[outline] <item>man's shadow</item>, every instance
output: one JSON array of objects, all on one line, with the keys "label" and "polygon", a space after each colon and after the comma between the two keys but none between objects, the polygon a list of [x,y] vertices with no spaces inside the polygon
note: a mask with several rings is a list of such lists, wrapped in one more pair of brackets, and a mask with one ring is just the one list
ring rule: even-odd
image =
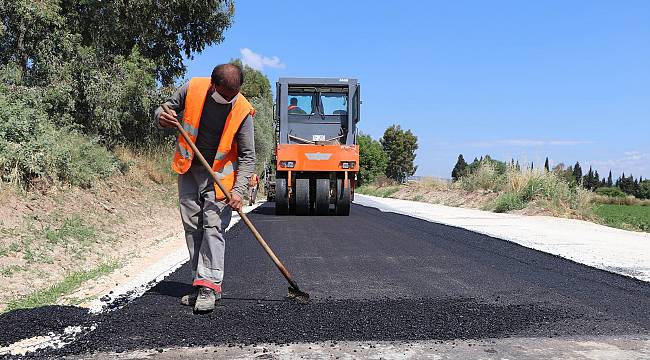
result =
[{"label": "man's shadow", "polygon": [[169,281],[163,280],[151,289],[149,291],[150,293],[173,297],[180,299],[183,296],[191,293],[195,290],[191,284],[175,281]]},{"label": "man's shadow", "polygon": [[[194,292],[195,290],[192,284],[175,281],[162,281],[148,291],[149,293],[172,297],[179,299],[183,296]],[[225,296],[221,299],[228,300],[251,301],[276,302],[285,301],[286,299],[281,298],[277,299],[237,297],[229,296]]]}]

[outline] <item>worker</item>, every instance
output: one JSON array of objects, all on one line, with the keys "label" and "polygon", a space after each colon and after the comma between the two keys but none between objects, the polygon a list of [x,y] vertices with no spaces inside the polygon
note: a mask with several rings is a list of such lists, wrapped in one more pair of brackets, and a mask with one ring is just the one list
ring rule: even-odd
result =
[{"label": "worker", "polygon": [[288,108],[288,113],[291,114],[296,114],[305,115],[306,113],[305,111],[298,106],[298,100],[295,96],[290,99],[290,104]]},{"label": "worker", "polygon": [[[214,184],[211,175],[203,166],[183,138],[179,135],[171,168],[178,174],[178,184],[180,213],[189,252],[194,292],[180,298],[183,305],[194,306],[195,312],[211,312],[215,307],[215,302],[221,298],[224,269],[225,231],[231,220],[232,209],[241,209],[249,178],[254,171],[255,157],[253,117],[255,110],[239,91],[243,83],[242,68],[233,64],[223,64],[215,67],[210,78],[193,78],[177,90],[165,103],[172,111],[168,115],[160,106],[155,112],[155,121],[161,128],[175,128],[178,121],[188,133],[198,149],[217,174],[223,184],[232,194],[231,200],[227,202],[223,192]],[[176,115],[182,111],[184,115],[181,121],[176,119]]]},{"label": "worker", "polygon": [[249,189],[249,205],[253,205],[255,202],[256,197],[259,187],[259,178],[257,174],[253,173],[250,178],[248,183]]}]

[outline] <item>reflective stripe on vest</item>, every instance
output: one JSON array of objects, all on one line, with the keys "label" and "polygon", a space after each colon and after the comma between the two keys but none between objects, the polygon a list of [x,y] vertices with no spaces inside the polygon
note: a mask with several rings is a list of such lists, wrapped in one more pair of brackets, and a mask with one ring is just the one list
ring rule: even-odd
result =
[{"label": "reflective stripe on vest", "polygon": [[188,124],[183,121],[182,124],[183,129],[190,135],[193,137],[197,137],[198,135],[198,128],[193,127],[189,124]]},{"label": "reflective stripe on vest", "polygon": [[[230,192],[234,186],[237,173],[237,163],[238,155],[235,136],[244,120],[250,115],[254,115],[255,110],[245,97],[240,93],[228,114],[220,140],[212,167],[226,189]],[[210,78],[192,78],[189,83],[188,90],[185,101],[184,115],[182,125],[189,135],[192,142],[196,141],[205,99],[210,96],[209,91],[211,83]],[[178,135],[176,150],[172,164],[172,169],[179,174],[183,174],[189,170],[194,155],[192,150],[183,137]],[[215,183],[215,194],[217,199],[221,200],[226,197]]]}]

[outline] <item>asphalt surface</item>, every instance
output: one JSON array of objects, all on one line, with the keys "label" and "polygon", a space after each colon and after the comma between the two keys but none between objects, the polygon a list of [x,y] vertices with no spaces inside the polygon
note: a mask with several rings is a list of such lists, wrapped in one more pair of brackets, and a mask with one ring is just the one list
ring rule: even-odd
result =
[{"label": "asphalt surface", "polygon": [[[239,223],[229,230],[223,299],[211,315],[194,315],[190,308],[179,305],[179,298],[191,290],[188,267],[184,266],[142,296],[121,309],[94,316],[86,315],[80,326],[97,326],[62,349],[35,354],[55,356],[96,352],[164,348],[178,346],[228,345],[325,341],[366,341],[480,339],[518,336],[539,337],[648,334],[650,327],[650,287],[648,283],[595,269],[561,258],[473,232],[355,205],[349,217],[302,217],[273,215],[273,206],[267,204],[248,214],[303,289],[311,294],[312,303],[301,305],[285,299],[286,283],[243,224]],[[7,339],[6,333],[26,325],[22,317],[41,329],[52,325],[79,321],[79,312],[74,307],[38,317],[25,312],[7,314],[0,318],[0,324],[6,324],[5,317],[12,317],[12,325],[2,327],[0,339]]]}]

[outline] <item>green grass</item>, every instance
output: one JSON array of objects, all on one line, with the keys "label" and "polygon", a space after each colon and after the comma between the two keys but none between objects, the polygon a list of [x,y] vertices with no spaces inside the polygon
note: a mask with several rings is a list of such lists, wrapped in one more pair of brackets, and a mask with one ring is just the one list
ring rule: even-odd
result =
[{"label": "green grass", "polygon": [[400,186],[390,186],[382,187],[366,186],[362,186],[354,190],[357,192],[362,194],[380,197],[390,197],[396,193],[400,190]]},{"label": "green grass", "polygon": [[61,243],[68,239],[76,240],[82,243],[93,240],[97,234],[96,230],[83,224],[81,219],[77,216],[64,220],[63,224],[58,228],[47,228],[43,230],[43,234],[49,243],[56,244]]},{"label": "green grass", "polygon": [[414,198],[410,199],[413,201],[419,202],[423,202],[425,199],[424,195],[418,194],[412,197]]},{"label": "green grass", "polygon": [[623,229],[650,232],[650,207],[646,206],[632,205],[603,204],[594,206],[594,213],[599,219],[601,223],[610,226]]},{"label": "green grass", "polygon": [[23,270],[25,269],[21,266],[17,265],[11,265],[0,269],[0,275],[5,276],[9,276],[19,271]]},{"label": "green grass", "polygon": [[57,283],[46,289],[38,291],[24,297],[10,301],[5,311],[7,312],[12,310],[33,308],[48,305],[55,304],[59,298],[76,290],[80,285],[89,280],[97,278],[114,270],[119,266],[119,262],[112,262],[103,264],[93,269],[74,272],[67,275],[61,282]]},{"label": "green grass", "polygon": [[515,193],[510,192],[506,192],[501,195],[495,200],[494,207],[494,212],[500,213],[507,212],[513,210],[518,210],[524,208],[526,205],[526,201],[524,201],[520,195]]}]

